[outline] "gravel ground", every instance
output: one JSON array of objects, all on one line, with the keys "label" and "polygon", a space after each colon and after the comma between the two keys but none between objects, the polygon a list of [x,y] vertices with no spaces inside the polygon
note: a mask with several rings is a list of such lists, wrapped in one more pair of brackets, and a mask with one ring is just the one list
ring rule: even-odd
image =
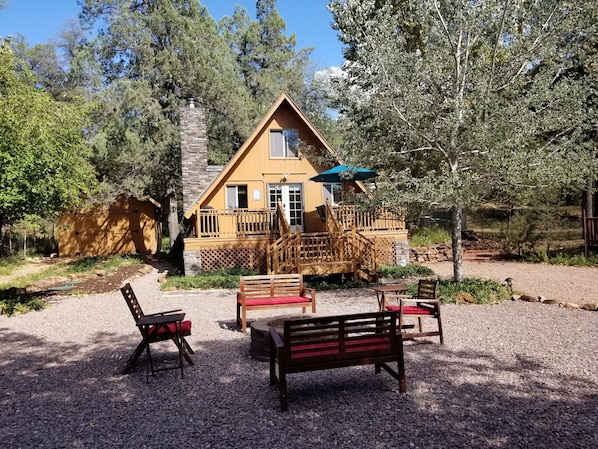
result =
[{"label": "gravel ground", "polygon": [[[195,351],[193,367],[186,367],[184,380],[177,370],[160,372],[146,384],[144,356],[129,375],[118,374],[140,337],[120,293],[59,298],[46,310],[8,318],[0,315],[0,367],[0,448],[334,448],[598,448],[598,313],[536,303],[512,302],[489,306],[442,306],[446,345],[431,339],[429,343],[406,343],[405,352],[408,393],[400,395],[397,382],[384,372],[377,376],[371,366],[289,375],[289,412],[280,413],[277,389],[268,386],[268,364],[250,358],[250,336],[234,328],[234,290],[162,293],[157,289],[157,271],[131,282],[146,312],[182,307],[193,322],[193,334],[188,340]],[[327,314],[376,310],[375,294],[368,290],[347,290],[338,292],[317,292],[318,313]],[[168,342],[151,346],[157,358],[173,356],[173,345]],[[249,314],[252,319],[277,313],[265,312]]]}]

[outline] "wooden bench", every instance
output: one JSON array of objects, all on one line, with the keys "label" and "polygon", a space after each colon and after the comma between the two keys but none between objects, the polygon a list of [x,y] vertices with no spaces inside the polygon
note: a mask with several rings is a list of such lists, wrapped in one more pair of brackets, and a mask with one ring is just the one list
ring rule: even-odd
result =
[{"label": "wooden bench", "polygon": [[[335,368],[371,364],[375,364],[375,373],[379,374],[382,367],[399,381],[400,392],[406,392],[403,352],[403,342],[401,333],[397,331],[397,312],[393,311],[378,312],[288,320],[284,322],[284,334],[280,335],[276,328],[270,327],[270,384],[279,386],[281,411],[286,411],[288,406],[286,378],[286,374]],[[388,362],[397,362],[397,372],[390,368]],[[278,371],[276,375],[276,363],[278,359]]]},{"label": "wooden bench", "polygon": [[312,313],[316,313],[316,301],[315,290],[304,287],[302,274],[282,274],[280,275],[272,275],[240,276],[240,290],[237,294],[237,323],[241,325],[242,332],[246,332],[246,316],[247,310],[260,309],[269,309],[295,307],[301,307],[304,314],[308,306],[311,306]]}]

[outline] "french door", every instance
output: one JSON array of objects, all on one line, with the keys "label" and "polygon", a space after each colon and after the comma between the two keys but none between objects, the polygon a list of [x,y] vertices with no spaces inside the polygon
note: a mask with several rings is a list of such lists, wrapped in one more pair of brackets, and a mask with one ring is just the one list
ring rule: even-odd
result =
[{"label": "french door", "polygon": [[302,184],[286,184],[269,184],[268,188],[269,194],[269,207],[274,210],[277,206],[279,200],[281,202],[288,222],[293,232],[295,232],[297,228],[302,232],[304,231],[303,216],[303,205]]}]

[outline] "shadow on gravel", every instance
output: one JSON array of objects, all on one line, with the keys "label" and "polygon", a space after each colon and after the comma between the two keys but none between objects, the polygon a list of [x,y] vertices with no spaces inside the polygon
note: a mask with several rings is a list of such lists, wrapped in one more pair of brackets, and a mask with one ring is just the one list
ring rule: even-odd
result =
[{"label": "shadow on gravel", "polygon": [[[289,375],[289,413],[279,412],[278,392],[268,384],[268,364],[249,357],[249,337],[224,341],[192,339],[194,366],[185,368],[183,380],[177,370],[158,373],[146,384],[144,356],[129,375],[118,375],[138,340],[103,332],[94,333],[92,344],[51,344],[24,333],[10,333],[0,327],[3,349],[0,353],[0,382],[1,398],[0,439],[2,447],[74,448],[195,447],[266,447],[270,448],[303,447],[411,447],[434,448],[459,447],[499,447],[588,448],[597,446],[596,434],[597,384],[581,377],[565,377],[554,367],[548,367],[531,357],[520,357],[507,364],[481,349],[458,351],[437,345],[405,345],[408,394],[399,394],[397,382],[385,373],[376,376],[372,366]],[[172,343],[151,346],[158,359],[172,355]]]}]

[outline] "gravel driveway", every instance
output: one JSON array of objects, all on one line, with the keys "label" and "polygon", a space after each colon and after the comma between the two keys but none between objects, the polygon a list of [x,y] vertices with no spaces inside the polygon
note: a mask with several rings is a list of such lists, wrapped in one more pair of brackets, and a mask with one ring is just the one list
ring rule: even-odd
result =
[{"label": "gravel driveway", "polygon": [[[591,303],[598,303],[598,268],[586,267],[575,267],[555,265],[514,262],[501,262],[471,261],[465,260],[463,264],[465,277],[493,279],[502,282],[510,276],[513,280],[513,289],[534,297],[541,296],[547,299],[553,299],[560,303],[570,302],[578,304]],[[451,262],[425,264],[441,277],[453,277],[453,266]]]},{"label": "gravel driveway", "polygon": [[[250,336],[234,329],[235,290],[162,293],[157,289],[158,270],[131,282],[146,312],[182,307],[193,322],[193,334],[188,341],[195,350],[194,366],[185,368],[184,380],[178,371],[160,372],[146,384],[144,356],[129,375],[118,374],[140,337],[120,293],[58,299],[47,309],[9,318],[0,315],[0,334],[3,344],[0,353],[0,448],[8,448],[378,448],[598,448],[598,313],[536,303],[510,302],[489,306],[442,306],[446,345],[440,346],[435,338],[428,343],[406,344],[405,350],[408,393],[400,395],[397,382],[384,372],[377,376],[371,366],[289,375],[289,412],[280,413],[277,391],[268,385],[268,364],[250,358]],[[375,294],[367,289],[317,293],[318,313],[327,314],[376,310]],[[151,346],[157,358],[172,356],[174,346],[168,342]],[[250,313],[251,319],[277,313]]]}]

